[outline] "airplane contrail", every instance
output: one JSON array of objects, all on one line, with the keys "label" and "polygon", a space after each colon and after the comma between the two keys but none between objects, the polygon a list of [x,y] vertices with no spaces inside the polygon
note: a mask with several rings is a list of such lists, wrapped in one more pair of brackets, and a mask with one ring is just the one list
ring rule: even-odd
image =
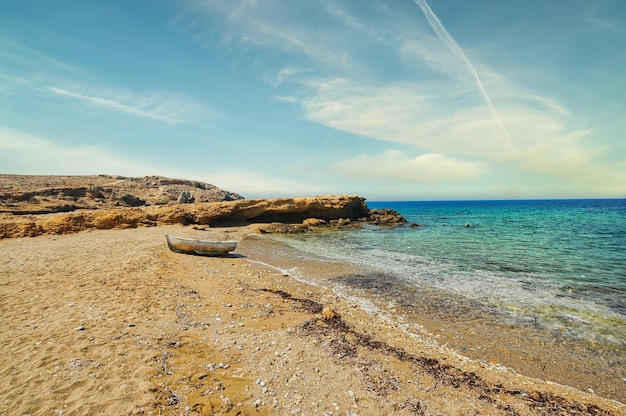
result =
[{"label": "airplane contrail", "polygon": [[501,119],[475,68],[463,51],[453,38],[447,31],[441,22],[430,8],[426,0],[413,0],[419,6],[431,27],[439,39],[444,42],[451,52],[461,58],[465,63],[471,72],[482,95],[492,115],[497,121],[502,131],[512,147],[509,133]]}]

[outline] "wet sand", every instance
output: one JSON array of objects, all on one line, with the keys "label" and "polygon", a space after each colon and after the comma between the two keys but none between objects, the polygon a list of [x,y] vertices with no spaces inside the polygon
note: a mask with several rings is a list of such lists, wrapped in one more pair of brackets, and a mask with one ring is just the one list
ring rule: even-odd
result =
[{"label": "wet sand", "polygon": [[[520,375],[500,365],[470,360],[450,349],[421,340],[363,311],[359,305],[341,298],[327,288],[311,286],[255,262],[243,252],[228,258],[208,258],[172,253],[166,247],[164,234],[218,239],[240,239],[255,227],[196,230],[189,227],[168,226],[136,229],[85,232],[69,235],[0,240],[0,315],[3,326],[0,349],[0,413],[41,415],[150,414],[154,415],[269,414],[372,415],[389,414],[412,415],[495,415],[572,414],[625,415],[625,405],[570,388]],[[322,315],[323,307],[334,309],[339,316]]]}]

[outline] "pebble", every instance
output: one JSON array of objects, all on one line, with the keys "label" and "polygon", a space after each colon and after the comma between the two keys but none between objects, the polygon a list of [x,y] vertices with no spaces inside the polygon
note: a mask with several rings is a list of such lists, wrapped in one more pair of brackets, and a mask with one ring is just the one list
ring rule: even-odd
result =
[{"label": "pebble", "polygon": [[73,329],[76,331],[84,331],[85,329],[86,328],[82,325],[79,326]]}]

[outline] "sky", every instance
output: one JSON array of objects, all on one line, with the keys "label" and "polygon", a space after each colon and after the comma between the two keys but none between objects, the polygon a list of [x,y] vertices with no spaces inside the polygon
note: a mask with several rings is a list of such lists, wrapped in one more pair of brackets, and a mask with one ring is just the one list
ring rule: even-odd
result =
[{"label": "sky", "polygon": [[108,174],[130,176],[158,175],[204,181],[251,199],[355,193],[371,200],[507,199],[626,197],[626,0],[302,0],[0,0],[0,173],[56,175]]}]

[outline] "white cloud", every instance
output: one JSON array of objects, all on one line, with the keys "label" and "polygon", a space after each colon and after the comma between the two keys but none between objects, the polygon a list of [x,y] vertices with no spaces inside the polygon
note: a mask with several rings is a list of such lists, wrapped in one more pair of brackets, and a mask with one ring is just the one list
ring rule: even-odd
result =
[{"label": "white cloud", "polygon": [[237,193],[247,198],[284,197],[294,197],[326,194],[330,192],[328,186],[318,184],[318,183],[311,184],[301,181],[290,179],[288,175],[273,176],[257,171],[248,171],[244,169],[224,168],[211,173],[202,172],[198,172],[192,177],[210,182],[221,188]]},{"label": "white cloud", "polygon": [[368,154],[363,154],[351,159],[340,162],[335,169],[336,173],[347,176],[362,178],[387,178],[427,184],[435,184],[447,181],[461,181],[474,179],[485,173],[486,169],[484,163],[467,161],[433,153],[421,155],[413,158],[409,158],[399,151],[390,149],[381,154],[374,155]]},{"label": "white cloud", "polygon": [[[497,166],[511,176],[528,177],[550,184],[596,187],[589,178],[600,178],[614,188],[621,188],[609,173],[616,168],[603,163],[608,151],[597,147],[597,132],[584,125],[584,118],[559,97],[568,97],[558,91],[531,88],[547,76],[540,67],[514,62],[495,68],[482,58],[489,45],[472,43],[466,38],[460,38],[463,48],[446,32],[442,22],[435,21],[431,11],[427,10],[425,19],[418,7],[374,2],[354,4],[330,0],[315,5],[315,12],[305,16],[308,7],[282,2],[229,2],[189,0],[200,17],[195,30],[214,46],[217,38],[222,49],[250,59],[261,80],[281,90],[274,99],[300,106],[304,119],[368,139],[413,146],[416,153],[426,153],[423,157],[413,158],[388,152],[381,155],[364,155],[342,162],[339,167],[354,176],[397,178],[416,181],[429,177],[434,181],[477,177]],[[490,45],[505,48],[509,44],[495,40]],[[520,75],[520,68],[533,74]]]},{"label": "white cloud", "polygon": [[0,127],[0,163],[5,173],[52,174],[63,174],[67,175],[111,173],[125,175],[147,175],[157,172],[156,168],[137,161],[119,155],[97,146],[87,146],[81,145],[71,146],[58,144],[48,139],[13,130]]},{"label": "white cloud", "polygon": [[271,77],[265,77],[266,79],[265,81],[275,87],[276,87],[292,79],[296,76],[305,73],[310,73],[312,69],[308,69],[291,66],[287,66],[282,68],[277,72],[275,76]]},{"label": "white cloud", "polygon": [[[334,79],[307,83],[313,92],[310,96],[302,98],[300,102],[308,119],[330,127],[374,139],[410,145],[429,151],[453,155],[479,157],[494,160],[513,158],[513,152],[510,142],[502,134],[499,124],[483,106],[464,107],[446,104],[455,93],[458,100],[463,100],[466,93],[461,85],[454,94],[449,88],[433,83],[389,83],[381,85],[359,84],[347,79]],[[437,95],[438,88],[442,96]]]}]

